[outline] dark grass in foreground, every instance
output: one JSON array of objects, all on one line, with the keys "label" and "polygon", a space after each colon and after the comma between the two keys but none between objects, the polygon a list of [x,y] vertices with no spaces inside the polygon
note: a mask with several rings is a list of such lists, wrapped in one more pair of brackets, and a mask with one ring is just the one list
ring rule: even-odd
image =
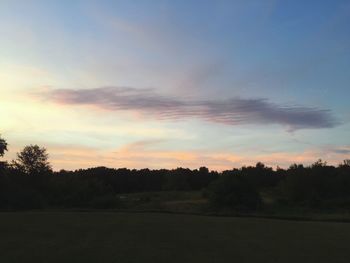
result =
[{"label": "dark grass in foreground", "polygon": [[350,224],[346,223],[312,222],[303,222],[248,218],[233,218],[167,214],[94,212],[87,213],[71,212],[14,212],[10,213],[0,213],[0,263],[17,262],[162,262],[288,262],[308,263],[313,262],[350,262]]}]

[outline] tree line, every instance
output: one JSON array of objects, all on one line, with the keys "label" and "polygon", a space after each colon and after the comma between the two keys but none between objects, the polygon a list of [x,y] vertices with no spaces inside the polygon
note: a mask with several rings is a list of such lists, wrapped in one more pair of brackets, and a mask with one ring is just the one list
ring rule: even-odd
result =
[{"label": "tree line", "polygon": [[[327,163],[320,160],[309,166],[294,164],[287,169],[273,169],[261,163],[251,166],[219,172],[211,171],[205,167],[193,170],[185,168],[152,170],[148,169],[130,169],[122,168],[116,169],[100,167],[70,171],[53,171],[49,161],[47,150],[37,145],[29,145],[17,154],[16,159],[10,162],[0,162],[0,209],[30,209],[53,208],[116,208],[121,207],[120,194],[142,192],[167,191],[202,191],[203,197],[208,199],[208,206],[212,209],[230,209],[242,211],[253,211],[265,208],[269,204],[264,199],[264,195],[273,200],[274,207],[303,207],[319,209],[350,209],[350,160],[346,160],[337,166],[327,165]],[[0,137],[0,157],[4,156],[8,146],[6,141]]]}]

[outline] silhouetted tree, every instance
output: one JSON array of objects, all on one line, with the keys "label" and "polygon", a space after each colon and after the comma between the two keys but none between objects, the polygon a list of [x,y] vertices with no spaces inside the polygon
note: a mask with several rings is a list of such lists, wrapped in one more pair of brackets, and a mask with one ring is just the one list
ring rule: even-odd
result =
[{"label": "silhouetted tree", "polygon": [[325,167],[327,166],[327,162],[322,161],[322,159],[318,159],[316,162],[311,165],[311,168],[315,168],[319,167],[320,168]]},{"label": "silhouetted tree", "polygon": [[339,164],[339,167],[350,167],[350,159],[345,159],[347,160],[343,160],[343,163]]},{"label": "silhouetted tree", "polygon": [[199,169],[199,173],[205,175],[207,175],[209,173],[209,169],[206,167],[200,167]]},{"label": "silhouetted tree", "polygon": [[173,190],[177,191],[190,190],[189,179],[190,175],[191,177],[192,171],[189,169],[182,168],[178,168],[176,169],[171,171],[166,178],[165,182],[163,186],[164,190]]},{"label": "silhouetted tree", "polygon": [[289,170],[299,170],[297,169],[302,170],[304,169],[304,168],[303,164],[299,164],[293,163],[295,164],[290,165]]},{"label": "silhouetted tree", "polygon": [[6,153],[4,152],[7,151],[7,143],[2,137],[1,139],[1,134],[0,137],[0,157],[4,157],[2,156]]},{"label": "silhouetted tree", "polygon": [[[0,136],[0,157],[3,157],[5,153],[6,150],[7,152],[7,143],[3,138],[2,139],[0,134]],[[0,161],[0,171],[1,173],[5,170],[7,166],[7,162],[4,162]]]},{"label": "silhouetted tree", "polygon": [[255,165],[256,169],[260,169],[261,170],[265,169],[265,164],[261,163],[263,162],[258,162],[257,164],[256,162],[256,167]]},{"label": "silhouetted tree", "polygon": [[29,145],[24,148],[20,153],[17,153],[17,159],[12,162],[12,167],[16,170],[28,175],[41,175],[46,174],[52,171],[50,163],[48,161],[48,154],[45,148],[41,148],[37,145]]}]

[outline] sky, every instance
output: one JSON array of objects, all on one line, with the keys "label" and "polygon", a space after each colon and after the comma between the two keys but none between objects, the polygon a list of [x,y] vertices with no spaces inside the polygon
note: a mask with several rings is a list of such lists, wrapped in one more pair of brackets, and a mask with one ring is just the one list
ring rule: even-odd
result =
[{"label": "sky", "polygon": [[254,164],[259,161],[274,167],[286,167],[294,163],[310,164],[320,159],[335,165],[350,157],[350,1],[292,0],[211,0],[151,0],[100,1],[59,0],[0,0],[0,134],[10,144],[6,159],[11,161],[25,145],[36,144],[47,149],[54,169],[74,169],[100,166],[154,169],[184,167],[193,169],[204,166],[217,171]]}]

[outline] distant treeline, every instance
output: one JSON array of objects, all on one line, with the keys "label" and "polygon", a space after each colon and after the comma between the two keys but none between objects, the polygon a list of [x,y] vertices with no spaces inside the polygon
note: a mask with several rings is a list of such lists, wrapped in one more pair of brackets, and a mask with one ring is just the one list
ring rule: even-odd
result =
[{"label": "distant treeline", "polygon": [[140,170],[118,169],[111,169],[103,167],[72,171],[65,171],[55,172],[49,171],[42,173],[28,175],[16,169],[9,167],[2,170],[0,178],[0,208],[31,208],[54,207],[83,207],[114,206],[118,200],[114,200],[116,195],[128,193],[158,191],[183,191],[200,190],[206,187],[220,175],[216,172],[210,172],[205,168],[194,170],[180,168],[173,170],[154,170],[144,169]]},{"label": "distant treeline", "polygon": [[[58,172],[52,171],[46,150],[36,145],[31,145],[26,147],[17,155],[17,159],[9,163],[5,162],[0,162],[0,209],[68,208],[121,208],[121,194],[140,192],[169,191],[203,191],[203,197],[208,199],[208,207],[215,209],[222,209],[250,210],[263,209],[270,204],[263,199],[266,193],[276,207],[307,207],[325,209],[331,209],[338,208],[350,210],[350,161],[346,160],[336,167],[328,165],[320,160],[309,166],[305,167],[300,164],[295,164],[286,169],[273,169],[261,163],[252,166],[220,172],[210,171],[205,167],[193,170],[181,168],[170,170],[165,169],[157,170],[143,169],[139,170],[122,168],[116,169],[101,167],[71,171],[62,170]],[[3,156],[7,148],[6,142],[0,138],[0,156]]]}]

